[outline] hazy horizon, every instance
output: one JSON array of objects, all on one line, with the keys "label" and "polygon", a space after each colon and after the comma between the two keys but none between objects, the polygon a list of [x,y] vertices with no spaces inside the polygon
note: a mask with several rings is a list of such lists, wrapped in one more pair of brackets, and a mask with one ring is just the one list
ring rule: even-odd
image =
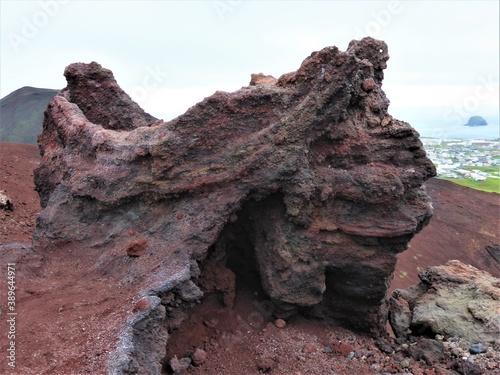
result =
[{"label": "hazy horizon", "polygon": [[[469,127],[462,124],[460,117],[455,118],[454,121],[447,123],[443,120],[439,118],[439,113],[447,109],[436,109],[436,111],[423,111],[418,108],[392,108],[389,106],[389,114],[398,119],[407,122],[418,131],[421,137],[440,138],[458,138],[471,139],[475,138],[484,139],[495,139],[500,138],[500,117],[497,113],[472,113],[467,119],[477,115],[482,117],[487,121],[488,125],[475,127]],[[150,112],[150,114],[158,118],[168,121],[173,119],[178,116],[182,115],[185,111],[178,113],[163,113]],[[39,89],[54,89],[54,88],[40,87]],[[0,99],[2,99],[11,94],[9,93]],[[55,88],[57,90],[63,89],[61,88]],[[192,105],[197,104],[194,101]]]}]

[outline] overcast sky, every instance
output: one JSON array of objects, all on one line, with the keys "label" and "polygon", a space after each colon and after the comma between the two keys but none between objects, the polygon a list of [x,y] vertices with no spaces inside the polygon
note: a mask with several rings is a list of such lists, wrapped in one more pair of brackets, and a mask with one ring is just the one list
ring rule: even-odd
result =
[{"label": "overcast sky", "polygon": [[0,98],[23,86],[61,89],[66,85],[63,75],[64,67],[71,63],[95,61],[112,70],[119,84],[144,108],[154,116],[169,119],[184,112],[187,108],[218,90],[233,91],[249,83],[251,73],[261,72],[277,76],[295,70],[312,51],[334,45],[345,51],[350,40],[368,35],[388,42],[390,57],[383,87],[391,102],[390,113],[411,123],[437,120],[456,125],[479,113],[498,124],[499,80],[499,1],[491,1],[158,1],[15,1],[1,0],[1,63]]}]

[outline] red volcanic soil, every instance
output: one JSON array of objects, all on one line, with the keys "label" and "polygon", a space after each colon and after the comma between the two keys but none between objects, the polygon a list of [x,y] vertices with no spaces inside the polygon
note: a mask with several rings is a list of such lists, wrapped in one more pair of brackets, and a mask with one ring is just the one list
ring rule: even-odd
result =
[{"label": "red volcanic soil", "polygon": [[488,193],[461,186],[448,181],[437,179],[431,179],[426,184],[427,191],[433,200],[434,214],[429,225],[422,230],[410,243],[408,250],[398,255],[398,261],[391,289],[405,288],[418,282],[418,274],[421,269],[431,266],[445,264],[448,260],[456,259],[488,272],[494,276],[500,277],[500,266],[485,249],[485,247],[500,243],[500,195],[495,193]]},{"label": "red volcanic soil", "polygon": [[[191,355],[196,348],[202,348],[206,356],[204,363],[185,371],[189,374],[254,374],[263,373],[300,375],[305,374],[350,374],[403,373],[404,358],[398,353],[391,355],[384,354],[374,340],[362,334],[339,327],[333,322],[309,320],[300,316],[294,318],[278,329],[269,313],[270,306],[260,291],[251,285],[238,285],[234,308],[230,310],[222,305],[216,295],[209,296],[190,311],[178,330],[170,335],[163,373],[171,373],[168,363],[173,356],[180,358]],[[5,362],[6,340],[4,336],[5,322],[0,323],[2,335],[0,339],[0,374],[105,374],[106,347],[111,348],[117,338],[105,336],[99,326],[103,322],[111,326],[120,323],[119,310],[131,303],[126,290],[116,290],[114,298],[99,298],[100,291],[109,287],[104,279],[81,282],[91,264],[91,257],[79,257],[76,263],[73,254],[51,254],[41,274],[34,273],[32,280],[18,280],[19,320],[17,330],[17,368],[11,372]],[[472,190],[446,181],[434,179],[427,182],[427,190],[432,198],[435,212],[430,224],[411,241],[409,250],[400,254],[391,289],[406,287],[418,283],[418,270],[432,265],[443,264],[450,259],[457,259],[499,276],[498,263],[483,249],[487,246],[500,243],[499,226],[500,195]],[[0,211],[0,243],[11,242],[30,243],[37,215],[40,209],[38,194],[34,191],[33,170],[39,163],[39,151],[35,146],[0,143],[0,190],[4,190],[14,203],[14,211]],[[422,362],[413,362],[408,370],[415,374],[445,374],[444,363],[429,365]],[[29,317],[31,308],[45,313],[46,321]],[[2,289],[0,297],[3,305],[5,296]],[[355,351],[359,357],[350,358]],[[5,279],[3,263],[1,275]],[[59,328],[47,330],[47,326]]]},{"label": "red volcanic soil", "polygon": [[3,190],[8,197],[14,202],[14,211],[6,211],[0,210],[0,243],[14,241],[12,242],[30,243],[35,224],[36,218],[40,210],[40,204],[38,196],[34,189],[33,174],[33,170],[38,166],[40,158],[39,152],[37,147],[31,145],[8,143],[0,143],[0,191]]}]

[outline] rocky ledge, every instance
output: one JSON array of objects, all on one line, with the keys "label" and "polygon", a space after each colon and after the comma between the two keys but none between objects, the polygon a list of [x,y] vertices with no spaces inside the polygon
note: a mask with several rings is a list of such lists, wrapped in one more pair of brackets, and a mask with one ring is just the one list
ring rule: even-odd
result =
[{"label": "rocky ledge", "polygon": [[114,351],[107,359],[112,373],[159,373],[169,332],[182,321],[182,311],[208,293],[219,293],[229,309],[234,301],[235,282],[256,276],[274,307],[275,316],[286,318],[298,310],[316,316],[328,314],[344,324],[376,334],[384,331],[387,313],[385,296],[396,262],[396,254],[405,250],[409,241],[430,219],[433,208],[422,184],[436,172],[426,155],[415,129],[388,114],[389,101],[382,90],[383,71],[389,58],[386,43],[369,38],[351,42],[346,52],[330,46],[308,56],[297,71],[276,79],[253,77],[252,84],[232,93],[218,92],[189,109],[185,114],[169,122],[157,120],[142,110],[121,90],[110,71],[95,63],[74,63],[65,69],[68,86],[48,105],[39,144],[43,160],[34,175],[43,208],[32,241],[36,253],[49,255],[53,249],[65,249],[77,261],[92,259],[86,277],[107,276],[107,280],[134,293],[135,308],[117,307],[129,312]]}]

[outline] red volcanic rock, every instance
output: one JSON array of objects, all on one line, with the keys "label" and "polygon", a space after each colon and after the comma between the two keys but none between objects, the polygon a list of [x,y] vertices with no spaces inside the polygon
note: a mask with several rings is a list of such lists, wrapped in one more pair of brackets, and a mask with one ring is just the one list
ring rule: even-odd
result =
[{"label": "red volcanic rock", "polygon": [[281,319],[277,319],[274,321],[274,325],[278,328],[282,328],[286,327],[287,324],[285,320]]},{"label": "red volcanic rock", "polygon": [[354,351],[354,347],[352,345],[345,343],[337,342],[339,343],[332,343],[331,348],[334,353],[341,355],[345,357],[349,355],[350,353]]},{"label": "red volcanic rock", "polygon": [[[374,332],[383,332],[386,318],[385,293],[396,263],[396,254],[405,250],[409,240],[428,222],[433,210],[422,183],[435,174],[435,167],[426,156],[417,133],[409,124],[392,118],[387,111],[389,102],[381,88],[388,55],[385,43],[369,38],[351,42],[345,53],[332,46],[310,55],[296,72],[282,75],[274,85],[247,86],[233,93],[218,92],[189,109],[185,114],[169,122],[157,121],[143,111],[119,88],[110,72],[96,63],[70,65],[65,73],[69,85],[48,105],[39,142],[42,160],[34,176],[43,207],[33,239],[33,248],[42,253],[58,247],[96,260],[92,272],[105,275],[151,299],[151,308],[122,323],[136,330],[131,335],[111,354],[108,366],[118,372],[158,373],[162,352],[158,348],[167,335],[162,329],[165,319],[180,320],[182,304],[202,296],[197,285],[204,285],[204,270],[214,275],[214,266],[229,269],[236,276],[216,278],[214,290],[224,292],[230,306],[236,281],[258,282],[272,302],[276,316],[288,317],[296,308],[315,308],[349,325]],[[147,241],[149,252],[131,261],[126,252],[131,232]]]},{"label": "red volcanic rock", "polygon": [[201,365],[206,361],[207,355],[205,351],[199,348],[197,348],[194,352],[192,356],[192,360],[194,365],[196,366],[200,366]]},{"label": "red volcanic rock", "polygon": [[270,75],[264,75],[263,73],[259,73],[257,74],[251,74],[251,77],[250,86],[263,85],[267,85],[271,86],[276,84],[278,80],[274,77]]},{"label": "red volcanic rock", "polygon": [[149,306],[149,301],[145,299],[143,299],[139,301],[135,304],[133,311],[134,312],[142,311],[148,308]]},{"label": "red volcanic rock", "polygon": [[[157,119],[152,116],[144,112],[118,85],[115,80],[111,71],[100,66],[99,64],[93,62],[89,64],[76,63],[69,66],[65,69],[64,75],[67,81],[67,87],[58,94],[64,96],[68,101],[77,105],[85,114],[86,120],[96,123],[107,129],[120,130],[131,130],[138,127],[145,126],[149,126]],[[134,152],[138,152],[137,148]]]}]

